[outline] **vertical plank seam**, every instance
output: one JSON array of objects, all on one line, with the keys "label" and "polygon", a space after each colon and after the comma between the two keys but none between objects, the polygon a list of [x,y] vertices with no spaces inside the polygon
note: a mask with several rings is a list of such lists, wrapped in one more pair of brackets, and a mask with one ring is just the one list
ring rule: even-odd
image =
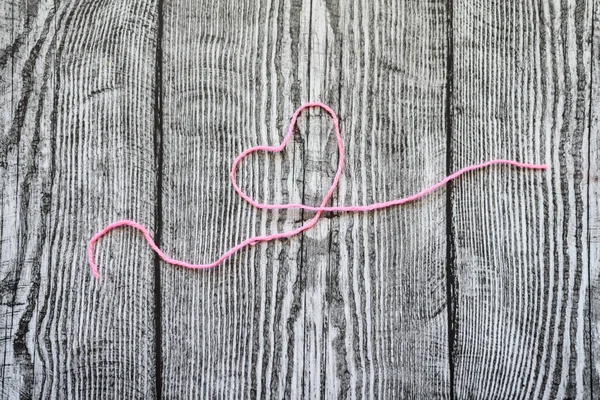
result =
[{"label": "vertical plank seam", "polygon": [[[453,185],[450,181],[447,186],[446,195],[446,288],[448,351],[449,379],[449,391],[450,399],[455,399],[454,374],[454,353],[456,313],[454,303],[454,299],[456,284],[455,273],[455,249],[453,225],[452,200]],[[453,163],[452,144],[453,137],[452,133],[453,117],[452,111],[453,91],[454,78],[453,73],[454,56],[453,51],[453,0],[446,0],[446,6],[447,22],[446,26],[447,32],[446,86],[445,113],[446,147],[446,175],[452,174]]]},{"label": "vertical plank seam", "polygon": [[[305,369],[306,357],[307,329],[306,331],[306,282],[303,278],[308,279],[305,275],[305,263],[306,259],[304,242],[306,233],[303,231],[300,241],[300,267],[299,271],[300,287],[300,293],[303,298],[303,324],[304,328],[302,356],[302,362],[303,370]],[[308,96],[308,101],[312,101],[311,96],[311,81],[310,77],[311,73],[312,42],[313,0],[310,0],[309,5],[308,47],[307,68],[307,78],[308,86],[307,90]],[[306,126],[307,126],[302,155],[302,191],[301,195],[302,203],[306,203],[306,157],[310,135],[310,111],[306,115]],[[300,392],[305,398],[305,380],[306,372],[301,373]],[[305,211],[302,209],[301,214],[300,223],[304,223],[305,215]]]},{"label": "vertical plank seam", "polygon": [[[154,147],[156,171],[155,227],[155,241],[158,246],[162,246],[162,230],[163,226],[162,215],[162,194],[163,162],[163,134],[164,130],[163,119],[162,63],[163,59],[162,54],[163,49],[162,46],[164,22],[163,19],[164,0],[157,0],[157,22],[155,68],[154,99],[154,122],[155,126],[154,139]],[[163,373],[162,344],[162,295],[161,291],[160,258],[155,253],[154,262],[154,330],[155,334],[154,341],[155,365],[155,390],[157,399],[162,399]]]},{"label": "vertical plank seam", "polygon": [[596,1],[592,1],[591,32],[590,69],[589,109],[588,110],[588,152],[587,156],[588,160],[587,193],[587,202],[586,209],[588,214],[587,233],[587,246],[588,258],[587,262],[588,276],[588,328],[589,332],[588,335],[589,367],[590,389],[590,399],[594,398],[593,354],[592,337],[592,315],[591,311],[592,307],[591,262],[591,234],[590,195],[592,165],[591,153],[592,139],[592,114],[594,79],[593,71],[594,59],[594,50],[596,45],[595,36]]},{"label": "vertical plank seam", "polygon": [[[7,366],[6,358],[8,353],[7,348],[9,344],[9,337],[7,336],[4,343],[4,350],[2,358],[2,363],[0,367],[1,377],[1,389],[0,394],[5,395],[5,381]],[[11,64],[11,95],[10,118],[12,122],[14,115],[14,64],[15,52],[13,49],[10,60]],[[10,43],[14,47],[14,2],[11,6],[11,36]],[[15,204],[18,204],[18,173],[19,169],[17,160],[16,176]],[[13,321],[14,317],[14,305],[11,310],[11,325],[8,332],[12,332]],[[17,282],[18,269],[15,269],[15,282]],[[17,295],[13,295],[13,304],[15,303],[14,298]],[[15,232],[17,229],[16,222],[15,224]],[[17,150],[17,159],[18,161],[18,152]],[[1,234],[0,237],[4,237]],[[16,291],[12,292],[16,294]]]}]

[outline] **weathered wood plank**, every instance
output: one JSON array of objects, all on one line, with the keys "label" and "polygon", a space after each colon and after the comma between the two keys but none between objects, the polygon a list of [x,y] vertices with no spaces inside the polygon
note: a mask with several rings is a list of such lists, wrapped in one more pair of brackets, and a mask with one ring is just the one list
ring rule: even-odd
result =
[{"label": "weathered wood plank", "polygon": [[3,36],[0,58],[0,187],[0,331],[1,337],[0,398],[146,398],[154,393],[153,277],[153,257],[143,240],[135,232],[120,232],[100,244],[98,259],[105,278],[101,287],[90,276],[85,255],[86,243],[92,233],[108,222],[120,217],[134,218],[152,224],[155,180],[153,146],[153,99],[156,5],[147,1],[97,1],[59,2],[44,0],[4,3],[2,24],[10,24],[10,37]]},{"label": "weathered wood plank", "polygon": [[[305,335],[308,343],[325,343],[323,356],[331,365],[319,366],[317,361],[309,364],[304,376],[321,374],[320,384],[326,391],[335,382],[341,389],[325,393],[331,398],[349,397],[356,398],[437,398],[449,395],[445,263],[445,194],[441,192],[417,204],[376,213],[337,216],[320,225],[331,233],[324,235],[315,230],[304,236],[305,260],[301,268],[307,275],[305,331],[318,333],[313,336]],[[345,180],[335,200],[340,204],[365,204],[409,195],[438,180],[444,175],[445,156],[446,10],[444,2],[356,2],[313,2],[310,98],[326,99],[339,110],[347,151]],[[318,168],[328,172],[325,179],[307,172],[315,169],[313,160],[322,160],[322,134],[314,136],[315,129],[310,129],[306,167],[305,201],[316,204],[333,175],[333,165]],[[323,311],[307,302],[314,298],[311,289],[323,298]],[[339,95],[329,82],[336,79],[339,74]],[[324,320],[322,331],[316,330],[320,318]],[[314,392],[306,390],[307,397],[315,398]],[[344,374],[348,374],[349,384],[344,382]]]},{"label": "weathered wood plank", "polygon": [[506,168],[496,168],[472,175],[455,184],[453,194],[453,241],[456,247],[453,272],[456,310],[455,352],[456,392],[458,398],[590,398],[589,322],[588,299],[589,288],[588,195],[586,176],[589,163],[587,147],[589,142],[588,112],[590,107],[591,1],[568,2],[502,1],[475,3],[464,1],[455,2],[453,21],[454,49],[453,121],[452,128],[453,164],[454,168],[493,158],[508,158],[550,164],[547,173],[535,173]]},{"label": "weathered wood plank", "polygon": [[588,230],[590,282],[590,303],[589,307],[590,313],[591,368],[592,392],[593,398],[600,396],[600,2],[595,0],[593,20],[593,44],[591,65],[592,71],[592,87],[590,112],[589,165],[589,169],[587,177],[588,191],[588,209],[589,221]]},{"label": "weathered wood plank", "polygon": [[[165,1],[164,109],[165,117],[163,188],[163,247],[172,255],[200,262],[212,260],[232,244],[258,232],[289,229],[297,224],[299,213],[285,213],[278,220],[267,213],[257,213],[240,201],[228,184],[228,170],[233,157],[250,145],[278,142],[296,104],[301,101],[299,77],[306,80],[306,43],[300,40],[308,35],[308,24],[300,24],[297,18],[308,14],[300,3],[275,5],[267,1],[193,2]],[[269,397],[299,394],[302,357],[294,340],[303,335],[299,325],[298,266],[300,242],[296,241],[256,247],[240,254],[214,271],[183,271],[166,266],[161,277],[163,316],[163,394],[167,397],[195,397],[206,398],[222,396]],[[254,157],[240,167],[239,175],[249,180],[254,192],[267,201],[300,201],[300,180],[292,171],[303,166],[299,158],[300,143],[295,143],[287,157],[278,161]]]},{"label": "weathered wood plank", "polygon": [[[190,2],[166,0],[165,4],[164,89],[163,248],[171,255],[197,262],[214,260],[224,249],[250,235],[291,229],[309,216],[299,212],[265,213],[252,210],[237,197],[227,181],[229,166],[234,156],[251,145],[280,142],[293,110],[304,101],[320,99],[338,109],[347,150],[346,176],[335,199],[335,203],[364,203],[407,195],[441,178],[445,171],[444,103],[445,99],[446,24],[444,3],[418,4],[411,2],[252,1]],[[256,246],[211,271],[186,271],[165,266],[161,274],[163,345],[163,394],[167,397],[361,397],[447,397],[449,391],[445,267],[445,196],[443,191],[415,205],[374,214],[331,216],[301,238]],[[337,158],[329,119],[316,109],[303,115],[293,144],[283,157],[255,157],[242,166],[239,174],[249,192],[268,202],[304,201],[316,205],[332,179]]]}]

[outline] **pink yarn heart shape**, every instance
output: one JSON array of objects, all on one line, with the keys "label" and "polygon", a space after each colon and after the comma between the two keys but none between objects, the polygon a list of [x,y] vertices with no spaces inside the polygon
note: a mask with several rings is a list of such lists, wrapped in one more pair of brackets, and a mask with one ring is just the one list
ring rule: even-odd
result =
[{"label": "pink yarn heart shape", "polygon": [[[522,163],[510,160],[498,159],[462,168],[430,187],[410,196],[399,199],[367,205],[343,206],[332,207],[327,205],[339,183],[342,172],[344,160],[344,149],[337,116],[331,108],[321,102],[310,102],[302,105],[294,113],[289,126],[288,131],[281,144],[274,146],[258,146],[247,149],[241,153],[234,159],[230,174],[230,178],[235,191],[247,202],[257,208],[270,210],[293,209],[302,209],[315,212],[315,215],[301,226],[290,231],[248,238],[226,251],[214,262],[207,264],[193,264],[171,258],[160,250],[145,227],[139,223],[129,220],[122,220],[111,223],[94,235],[89,241],[87,252],[90,268],[94,277],[100,278],[95,259],[94,253],[95,243],[102,237],[110,231],[121,226],[129,226],[141,231],[150,246],[164,262],[190,269],[206,269],[215,267],[243,248],[265,242],[293,237],[313,227],[319,220],[323,212],[366,212],[399,205],[416,200],[425,196],[443,186],[450,181],[470,171],[498,164],[506,164],[521,168],[540,170],[546,170],[546,165]],[[238,164],[246,157],[252,153],[257,152],[279,153],[284,149],[293,135],[293,131],[299,115],[305,109],[311,107],[318,107],[326,111],[332,117],[339,156],[338,166],[332,183],[319,206],[310,206],[302,204],[268,204],[257,202],[245,193],[238,185],[235,178]]]}]

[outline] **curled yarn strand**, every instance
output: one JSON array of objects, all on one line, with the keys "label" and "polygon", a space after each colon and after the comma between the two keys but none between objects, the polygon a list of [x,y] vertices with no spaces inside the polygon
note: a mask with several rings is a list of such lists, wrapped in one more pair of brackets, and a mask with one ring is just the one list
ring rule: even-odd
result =
[{"label": "curled yarn strand", "polygon": [[[149,232],[142,224],[129,220],[119,220],[108,225],[93,236],[89,241],[87,251],[88,260],[92,274],[95,278],[100,278],[95,258],[95,245],[101,238],[112,230],[121,227],[127,226],[137,229],[142,233],[149,245],[163,261],[169,264],[190,269],[207,269],[215,267],[243,248],[265,242],[293,237],[313,227],[319,220],[323,212],[368,212],[404,204],[424,197],[457,178],[466,173],[491,166],[503,164],[525,169],[538,170],[547,170],[547,165],[523,163],[510,160],[498,159],[465,167],[455,172],[433,185],[415,194],[399,199],[365,205],[331,206],[327,205],[338,185],[342,174],[344,159],[344,149],[337,116],[330,107],[320,102],[310,102],[304,104],[297,109],[293,115],[286,135],[281,143],[275,146],[256,146],[245,150],[234,159],[230,173],[231,182],[236,193],[254,207],[267,210],[300,209],[315,212],[315,215],[301,226],[290,231],[252,237],[241,242],[228,250],[212,263],[204,264],[194,264],[172,258],[167,255],[156,245]],[[268,204],[255,201],[241,189],[236,180],[236,173],[239,163],[251,153],[260,152],[279,153],[284,149],[293,135],[293,131],[297,120],[301,112],[309,107],[317,107],[326,111],[331,117],[333,121],[335,137],[338,148],[338,166],[332,183],[319,206],[310,206],[296,203],[282,204]]]}]

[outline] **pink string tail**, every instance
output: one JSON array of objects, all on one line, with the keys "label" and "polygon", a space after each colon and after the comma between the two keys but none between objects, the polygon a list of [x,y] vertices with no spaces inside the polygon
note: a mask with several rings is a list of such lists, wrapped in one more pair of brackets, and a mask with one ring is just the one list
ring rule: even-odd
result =
[{"label": "pink string tail", "polygon": [[[457,178],[466,173],[491,166],[503,164],[525,169],[538,170],[548,169],[546,165],[523,163],[511,160],[499,159],[465,167],[455,172],[433,185],[415,194],[399,199],[366,205],[332,206],[327,205],[337,187],[342,174],[345,153],[337,116],[331,108],[321,102],[310,102],[304,104],[297,109],[293,115],[286,135],[281,143],[276,146],[255,146],[243,151],[234,159],[230,173],[231,182],[235,191],[247,202],[258,209],[274,210],[291,209],[300,209],[315,212],[314,216],[299,227],[289,231],[252,237],[241,242],[228,250],[212,263],[204,264],[193,264],[172,258],[160,250],[145,227],[137,222],[126,220],[119,220],[108,225],[93,236],[88,243],[87,254],[92,274],[95,278],[100,278],[94,254],[96,242],[113,229],[125,226],[133,227],[141,232],[150,246],[163,261],[169,264],[190,269],[206,269],[216,267],[235,253],[248,246],[280,239],[291,238],[313,227],[319,220],[323,212],[367,212],[404,204],[424,197]],[[280,204],[267,204],[256,201],[246,194],[238,185],[236,179],[236,173],[239,163],[251,153],[260,152],[278,153],[282,151],[292,137],[295,125],[299,115],[305,109],[310,107],[317,107],[326,111],[331,117],[333,121],[335,136],[338,148],[338,166],[332,183],[319,206],[310,206],[296,203]]]}]

